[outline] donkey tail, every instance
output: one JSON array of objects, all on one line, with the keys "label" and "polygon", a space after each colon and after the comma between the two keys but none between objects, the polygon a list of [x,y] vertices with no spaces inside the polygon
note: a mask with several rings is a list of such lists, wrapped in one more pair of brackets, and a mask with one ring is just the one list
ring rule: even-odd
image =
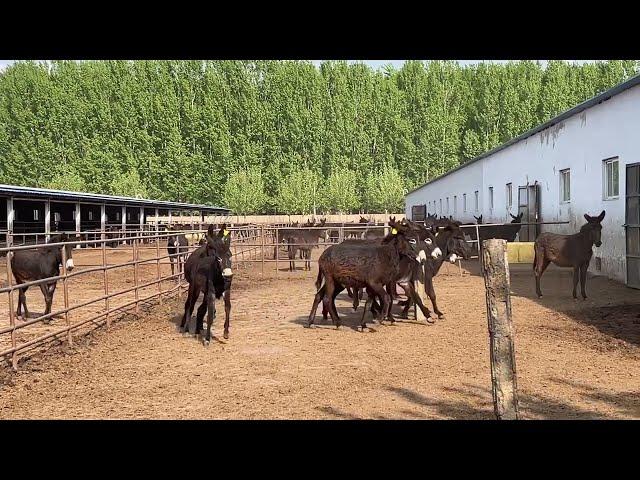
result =
[{"label": "donkey tail", "polygon": [[319,267],[317,278],[315,284],[317,290],[320,290],[323,278],[322,268],[321,270]]},{"label": "donkey tail", "polygon": [[534,255],[533,266],[532,266],[534,271],[535,271],[537,262],[537,249],[535,243],[534,246]]}]

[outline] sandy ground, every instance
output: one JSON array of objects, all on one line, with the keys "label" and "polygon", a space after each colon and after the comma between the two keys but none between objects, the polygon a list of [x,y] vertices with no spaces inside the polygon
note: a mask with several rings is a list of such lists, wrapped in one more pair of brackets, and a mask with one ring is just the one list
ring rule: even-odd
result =
[{"label": "sandy ground", "polygon": [[[493,419],[484,285],[476,262],[467,262],[462,277],[456,267],[447,264],[436,280],[439,307],[447,317],[430,326],[410,319],[394,325],[371,323],[372,330],[364,333],[355,330],[361,311],[353,313],[347,295],[340,296],[336,305],[345,325],[338,330],[318,315],[316,329],[303,329],[313,299],[316,264],[310,272],[286,272],[284,261],[276,278],[272,263],[262,276],[259,264],[236,270],[232,292],[233,309],[229,340],[222,340],[223,304],[219,301],[214,333],[218,338],[206,349],[198,339],[181,336],[176,330],[185,297],[166,300],[137,317],[130,315],[104,329],[77,338],[73,347],[58,345],[23,362],[18,373],[0,372],[0,418],[162,418],[279,419],[292,418]],[[511,265],[511,274],[520,411],[526,419],[640,418],[640,292],[600,277],[588,279],[586,301],[571,299],[571,271],[549,268],[542,279],[543,299],[536,299],[531,265]]]}]

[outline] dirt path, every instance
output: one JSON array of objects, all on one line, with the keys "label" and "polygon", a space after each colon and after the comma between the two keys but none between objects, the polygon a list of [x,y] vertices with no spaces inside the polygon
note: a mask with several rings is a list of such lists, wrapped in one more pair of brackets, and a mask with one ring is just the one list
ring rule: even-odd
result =
[{"label": "dirt path", "polygon": [[[209,348],[176,332],[176,324],[182,309],[182,301],[172,300],[139,317],[119,322],[110,328],[79,339],[73,350],[45,354],[26,362],[18,374],[4,376],[0,388],[0,418],[419,418],[493,419],[483,281],[474,265],[462,278],[454,267],[446,268],[436,280],[438,303],[447,318],[430,326],[410,320],[382,326],[373,323],[374,332],[360,333],[349,327],[358,324],[360,312],[352,313],[347,295],[339,296],[338,309],[346,324],[338,331],[318,316],[316,329],[303,329],[311,304],[316,270],[260,277],[260,267],[238,272],[233,285],[233,305],[230,340],[213,342]],[[589,301],[574,302],[570,297],[570,273],[549,268],[543,280],[543,291],[549,296],[535,301],[531,266],[511,266],[520,407],[523,418],[640,418],[640,293],[602,278],[588,279]],[[215,333],[221,337],[223,305],[219,302]]]}]

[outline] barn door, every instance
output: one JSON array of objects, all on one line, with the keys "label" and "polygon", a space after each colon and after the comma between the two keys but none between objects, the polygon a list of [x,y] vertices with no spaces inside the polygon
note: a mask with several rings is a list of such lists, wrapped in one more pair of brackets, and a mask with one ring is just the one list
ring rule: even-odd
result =
[{"label": "barn door", "polygon": [[[540,216],[539,187],[537,183],[533,185],[520,186],[518,190],[518,214],[523,213],[522,223],[534,223],[539,221]],[[540,225],[523,225],[519,233],[519,241],[524,242],[534,242],[539,233],[540,229]]]},{"label": "barn door", "polygon": [[626,166],[626,212],[625,217],[626,239],[627,286],[636,288],[640,288],[640,164]]}]

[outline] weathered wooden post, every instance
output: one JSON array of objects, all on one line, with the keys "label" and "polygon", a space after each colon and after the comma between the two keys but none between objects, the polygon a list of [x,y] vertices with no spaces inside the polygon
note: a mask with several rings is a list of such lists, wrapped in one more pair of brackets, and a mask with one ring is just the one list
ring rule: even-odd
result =
[{"label": "weathered wooden post", "polygon": [[497,419],[519,419],[518,408],[515,354],[511,315],[510,290],[510,281],[507,256],[506,241],[501,239],[491,239],[483,242],[481,251],[482,259],[482,269],[485,281],[488,324],[490,343],[490,357],[494,408]]}]

